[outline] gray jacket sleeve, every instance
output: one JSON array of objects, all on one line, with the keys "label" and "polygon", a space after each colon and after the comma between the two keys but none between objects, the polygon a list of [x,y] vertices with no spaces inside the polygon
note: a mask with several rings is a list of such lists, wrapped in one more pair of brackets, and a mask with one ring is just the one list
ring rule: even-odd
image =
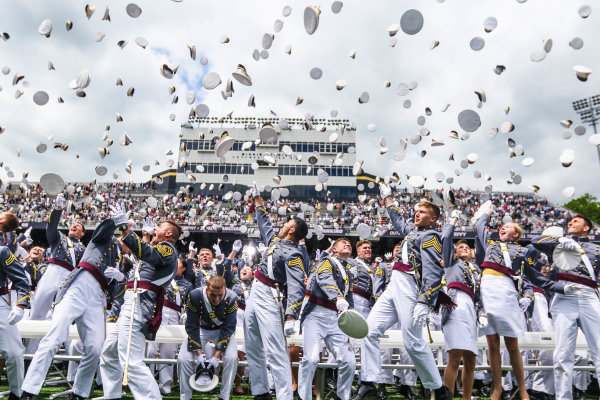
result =
[{"label": "gray jacket sleeve", "polygon": [[389,217],[394,228],[398,231],[401,237],[404,238],[408,234],[410,229],[407,225],[405,220],[400,210],[394,205],[389,205],[391,206],[386,207],[388,212]]},{"label": "gray jacket sleeve", "polygon": [[275,236],[276,236],[273,230],[271,222],[267,213],[263,205],[255,208],[255,214],[261,237],[265,245],[268,246]]},{"label": "gray jacket sleeve", "polygon": [[490,234],[487,228],[489,217],[488,213],[484,213],[478,220],[475,225],[476,234],[475,245],[475,252],[476,262],[478,265],[482,264],[485,258],[486,249],[489,245],[488,242]]},{"label": "gray jacket sleeve", "polygon": [[219,332],[218,342],[216,343],[215,348],[217,350],[225,351],[229,343],[232,336],[235,332],[237,323],[237,308],[236,295],[228,290],[226,297],[227,301],[224,312],[224,319]]},{"label": "gray jacket sleeve", "polygon": [[122,240],[135,256],[144,261],[151,264],[158,269],[165,267],[169,267],[174,264],[177,265],[177,255],[171,246],[162,243],[152,246],[142,241],[136,233],[130,231],[128,235]]},{"label": "gray jacket sleeve", "polygon": [[292,254],[286,263],[287,289],[287,303],[285,313],[285,317],[290,316],[297,320],[298,318],[306,290],[304,283],[305,269],[301,252],[297,251]]},{"label": "gray jacket sleeve", "polygon": [[60,234],[58,230],[58,225],[62,214],[62,210],[58,210],[54,209],[48,218],[46,229],[46,236],[47,240],[51,247],[55,247],[59,243],[60,239]]},{"label": "gray jacket sleeve", "polygon": [[187,316],[185,328],[188,338],[188,351],[202,350],[200,335],[200,323],[202,308],[202,298],[203,296],[201,287],[191,291],[188,296],[186,304]]},{"label": "gray jacket sleeve", "polygon": [[317,268],[316,282],[322,290],[327,296],[329,301],[336,302],[337,298],[344,295],[339,289],[335,281],[333,274],[333,268],[337,268],[330,262],[329,258],[322,259]]},{"label": "gray jacket sleeve", "polygon": [[30,287],[28,279],[22,264],[6,246],[0,246],[0,266],[5,274],[11,281],[16,289],[18,297],[16,304],[29,308],[30,306],[29,299],[30,301]]},{"label": "gray jacket sleeve", "polygon": [[454,252],[453,235],[455,226],[451,224],[445,224],[443,227],[441,236],[442,244],[442,255],[443,265],[445,269],[451,266],[453,262]]},{"label": "gray jacket sleeve", "polygon": [[540,252],[531,244],[527,245],[526,264],[524,271],[526,276],[532,284],[546,291],[556,292],[564,294],[564,283],[559,281],[553,281],[539,272],[542,267],[537,260],[537,258]]}]

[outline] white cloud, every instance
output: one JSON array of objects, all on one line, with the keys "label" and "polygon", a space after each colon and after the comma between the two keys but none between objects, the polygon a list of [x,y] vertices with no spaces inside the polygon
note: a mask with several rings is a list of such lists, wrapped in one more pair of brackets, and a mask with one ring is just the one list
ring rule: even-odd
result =
[{"label": "white cloud", "polygon": [[[305,3],[292,2],[293,12],[287,19],[280,14],[284,4],[274,1],[248,2],[138,1],[143,13],[137,20],[126,16],[124,3],[117,1],[95,3],[96,11],[88,22],[83,3],[34,1],[5,3],[0,18],[0,29],[12,35],[10,41],[0,41],[1,63],[12,68],[10,75],[0,75],[0,122],[7,130],[0,138],[3,148],[2,161],[19,176],[27,169],[33,181],[46,172],[55,171],[68,180],[92,180],[96,164],[120,171],[120,180],[142,181],[165,166],[167,149],[177,150],[179,125],[186,120],[190,109],[184,98],[189,89],[196,91],[196,103],[205,102],[215,117],[225,114],[267,116],[272,109],[281,116],[297,117],[309,113],[325,118],[333,108],[358,126],[358,158],[364,159],[366,171],[383,176],[393,173],[428,176],[427,187],[439,187],[432,176],[439,170],[450,176],[469,152],[478,152],[480,160],[455,179],[455,186],[482,188],[487,183],[473,178],[474,169],[490,174],[495,189],[525,191],[530,183],[542,186],[542,194],[557,202],[565,201],[560,193],[565,186],[575,186],[578,195],[587,192],[600,195],[597,149],[587,143],[591,128],[585,136],[562,140],[560,119],[580,121],[570,102],[600,93],[596,71],[585,84],[576,80],[571,67],[580,63],[600,72],[596,40],[600,32],[594,12],[585,21],[576,14],[581,2],[550,1],[518,3],[514,1],[442,2],[345,2],[341,13],[333,15],[329,2],[323,3],[319,29],[311,37],[304,31],[302,13]],[[387,30],[408,8],[419,8],[426,20],[422,31],[412,37],[399,31],[395,48],[390,47]],[[400,139],[418,133],[417,117],[429,106],[434,111],[424,124],[432,133],[416,146],[409,145],[406,158],[400,163],[391,159]],[[450,130],[460,131],[456,116],[464,108],[478,110],[483,125],[464,142],[448,138]],[[239,62],[245,65],[255,84],[247,88],[234,81],[235,96],[225,102],[219,94]],[[265,32],[272,33],[275,19],[284,20],[283,30],[276,35],[268,60],[253,61],[251,55]],[[79,98],[66,86],[85,67],[93,76],[85,98]],[[537,159],[533,167],[524,168],[519,157],[509,159],[505,141],[509,136],[525,147],[525,155]],[[52,134],[55,141],[70,143],[67,153],[51,148],[43,155],[36,154],[35,146]],[[528,55],[550,37],[554,47],[542,63],[531,63]],[[207,71],[218,71],[224,83],[213,91],[202,90],[201,81]],[[508,120],[517,127],[512,133],[487,139],[486,130]],[[98,153],[105,124],[110,123],[111,153],[102,161]],[[30,83],[21,99],[15,99],[12,77],[18,71]],[[578,158],[570,168],[563,168],[557,160],[564,146],[574,149]],[[162,63],[180,63],[175,79],[167,80],[159,74]],[[406,96],[398,96],[395,89],[399,82],[417,81],[418,87]],[[44,18],[51,18],[54,29],[50,38],[42,37],[36,30]],[[31,98],[38,89],[50,93],[51,102],[40,108]],[[489,34],[483,31],[483,22],[488,15],[498,18],[498,28]],[[485,39],[485,47],[477,53],[469,49],[469,41],[477,35]],[[483,88],[489,98],[479,111],[474,91]],[[386,137],[390,153],[377,157],[379,136]],[[511,169],[524,177],[522,185],[506,184]],[[567,44],[575,35],[585,40],[583,49],[576,51]],[[135,142],[127,148],[117,145],[124,130]],[[323,77],[315,82],[308,75],[313,66],[323,69]],[[340,92],[334,88],[336,79],[347,79],[349,85]],[[148,39],[149,47],[145,50],[135,44],[137,35]],[[168,87],[174,85],[180,102],[172,105]],[[360,105],[357,100],[363,90],[370,93],[370,102]],[[491,71],[499,63],[508,68],[500,77]],[[124,174],[126,160],[133,159],[133,175]],[[444,147],[430,148],[431,137],[446,142]],[[187,45],[196,44],[197,61],[191,59]],[[246,107],[249,95],[255,94],[257,109]],[[108,3],[112,22],[100,21]],[[96,33],[102,30],[107,36],[99,43],[95,42]],[[73,31],[65,32],[65,20],[73,20]],[[53,60],[57,71],[47,71],[47,60]],[[413,101],[410,110],[401,107],[405,99]],[[116,46],[118,40],[129,41],[124,50]],[[198,61],[205,54],[210,63],[203,67]],[[365,127],[372,122],[378,126],[373,134]],[[150,174],[141,171],[144,164],[153,165]],[[441,42],[435,50],[428,50],[432,40]],[[125,96],[130,85],[136,89],[133,97]],[[347,56],[353,47],[358,52],[355,60]],[[231,43],[219,44],[220,37],[227,35]],[[297,95],[305,99],[302,105],[294,106]],[[292,56],[284,53],[285,45],[292,45]],[[124,87],[114,86],[118,76],[123,79]],[[124,117],[122,124],[115,121],[116,112]],[[417,156],[421,149],[428,150],[425,158]],[[447,103],[451,107],[443,114],[440,109]],[[171,113],[178,115],[175,122],[168,120]],[[57,104],[58,95],[63,97],[65,104]],[[503,114],[505,106],[512,108],[508,115]],[[456,162],[447,161],[453,151]],[[153,167],[154,158],[162,165]],[[75,151],[82,157],[75,161]]]}]

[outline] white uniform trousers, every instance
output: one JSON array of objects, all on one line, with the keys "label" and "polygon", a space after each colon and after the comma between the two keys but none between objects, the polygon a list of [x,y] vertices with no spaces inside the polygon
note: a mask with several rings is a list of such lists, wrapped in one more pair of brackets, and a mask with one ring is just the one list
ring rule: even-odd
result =
[{"label": "white uniform trousers", "polygon": [[8,295],[3,295],[0,299],[0,357],[6,359],[6,370],[10,391],[19,398],[21,394],[21,386],[23,382],[24,374],[24,365],[23,356],[25,349],[21,341],[21,335],[16,325],[9,325],[7,321],[8,316],[12,309],[8,304]]},{"label": "white uniform trousers", "polygon": [[390,283],[371,311],[367,320],[369,327],[369,333],[362,342],[361,355],[362,366],[361,371],[361,380],[365,382],[380,382],[382,373],[379,340],[381,335],[394,324],[400,322],[406,350],[410,356],[424,387],[430,389],[436,389],[442,387],[442,381],[431,350],[423,338],[423,328],[413,325],[413,313],[418,294],[416,283],[412,275],[399,271],[393,271]]},{"label": "white uniform trousers", "polygon": [[73,388],[73,393],[83,397],[88,397],[97,367],[105,337],[105,329],[104,310],[105,298],[99,284],[89,272],[83,270],[77,276],[66,291],[61,301],[55,306],[50,327],[46,335],[41,341],[28,369],[22,390],[34,394],[38,394],[42,386],[53,357],[67,338],[70,325],[75,322],[80,337],[83,343],[82,358],[76,373]]},{"label": "white uniform trousers", "polygon": [[[195,372],[197,365],[195,351],[188,351],[188,339],[186,338],[181,347],[177,360],[180,389],[180,400],[192,400],[193,390],[189,384],[189,379]],[[221,388],[220,393],[220,399],[225,400],[229,399],[235,377],[238,364],[237,347],[235,335],[232,335],[225,351],[222,355],[222,372],[220,375]],[[207,361],[214,356],[215,348],[208,342],[217,343],[219,340],[219,336],[220,330],[207,330],[200,328],[200,332],[202,351]]]},{"label": "white uniform trousers", "polygon": [[[244,332],[244,337],[247,337],[245,319],[245,311],[239,308],[236,312],[236,326],[238,327],[242,327],[242,328]],[[241,345],[238,345],[238,351],[245,353],[245,344]]]},{"label": "white uniform trousers", "polygon": [[321,339],[329,350],[333,354],[338,365],[337,394],[340,399],[345,400],[349,399],[356,366],[355,356],[348,337],[339,328],[337,324],[338,313],[317,305],[306,317],[303,323],[304,340],[303,355],[299,368],[298,387],[299,396],[305,400],[312,399],[312,384],[315,371],[319,362]]},{"label": "white uniform trousers", "polygon": [[[531,328],[533,332],[553,332],[553,326],[552,321],[548,315],[548,303],[544,294],[536,292],[534,294],[535,298],[533,312],[531,319]],[[532,378],[532,389],[552,395],[554,394],[554,376],[553,371],[534,371]],[[553,351],[549,350],[539,351],[538,357],[539,365],[546,366],[553,365]]]},{"label": "white uniform trousers", "polygon": [[[150,358],[173,359],[177,355],[178,343],[156,343],[155,341],[147,342],[147,351],[146,356]],[[158,368],[159,378],[158,382],[161,393],[166,394],[171,394],[171,386],[173,379],[173,365],[158,364],[154,364],[149,367],[153,374]],[[161,325],[179,325],[179,312],[167,307],[164,307],[162,313],[162,320]]]},{"label": "white uniform trousers", "polygon": [[[58,289],[70,273],[66,268],[49,262],[44,273],[38,283],[31,302],[31,308],[29,314],[29,320],[44,320],[49,319],[48,315]],[[35,353],[39,345],[40,339],[26,339],[26,353],[31,354]]]},{"label": "white uniform trousers", "polygon": [[589,348],[591,359],[595,366],[597,375],[600,375],[600,329],[600,301],[596,291],[590,288],[581,286],[578,294],[570,295],[556,294],[552,302],[551,308],[554,324],[556,347],[554,353],[554,365],[555,393],[556,399],[572,399],[573,371],[576,341],[579,326],[585,335]]},{"label": "white uniform trousers", "polygon": [[108,330],[106,339],[102,351],[99,368],[104,394],[103,398],[121,398],[122,390],[123,369],[120,363],[119,358],[118,344],[119,336],[119,326],[118,322],[112,326],[110,330]]},{"label": "white uniform trousers", "polygon": [[[144,362],[146,340],[141,330],[146,321],[143,318],[138,297],[135,304],[132,334],[131,339],[131,346],[128,365],[128,386],[135,399],[162,399],[158,385],[148,366]],[[124,302],[121,309],[117,323],[118,327],[118,352],[121,368],[125,371],[130,325],[132,310],[132,301],[134,293],[132,289],[128,289],[125,293]]]},{"label": "white uniform trousers", "polygon": [[270,287],[255,279],[253,283],[245,312],[247,335],[245,339],[245,347],[248,364],[252,395],[257,395],[266,393],[270,391],[267,373],[267,362],[269,363],[274,380],[277,400],[292,400],[293,396],[292,387],[291,367],[284,339],[283,330],[279,307]]}]

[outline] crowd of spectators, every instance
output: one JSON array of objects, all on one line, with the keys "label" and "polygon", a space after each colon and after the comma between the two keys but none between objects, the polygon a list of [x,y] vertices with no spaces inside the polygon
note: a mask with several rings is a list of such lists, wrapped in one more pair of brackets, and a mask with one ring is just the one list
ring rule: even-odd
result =
[{"label": "crowd of spectators", "polygon": [[[148,215],[161,219],[171,219],[185,225],[198,225],[211,229],[226,229],[246,225],[250,227],[255,225],[252,204],[244,200],[246,193],[242,191],[220,196],[183,190],[174,194],[161,193],[143,184],[125,183],[105,183],[101,184],[72,184],[67,186],[70,218],[78,220],[89,226],[93,226],[108,214],[112,205],[122,203],[131,210],[133,219],[139,221]],[[291,214],[301,214],[310,225],[330,229],[341,229],[352,231],[361,223],[365,223],[374,229],[384,230],[389,224],[389,219],[377,196],[359,192],[358,199],[337,200],[325,197],[318,199],[294,199],[290,197],[272,196],[268,193],[264,193],[266,209],[272,216],[274,226],[281,226]],[[540,232],[546,227],[553,225],[565,227],[571,214],[568,210],[550,203],[545,198],[533,193],[499,192],[481,192],[458,188],[455,192],[456,205],[463,213],[464,218],[460,220],[456,230],[473,230],[471,219],[482,202],[488,199],[492,201],[497,211],[490,219],[490,229],[496,229],[510,219],[523,227],[525,232]],[[32,185],[26,189],[11,187],[0,196],[0,202],[4,209],[12,209],[22,221],[35,222],[45,222],[53,206],[53,197],[46,195],[38,185]],[[429,200],[443,205],[444,192],[423,190],[410,193],[404,191],[394,196],[408,220],[412,217],[415,205],[421,200]],[[444,223],[442,217],[438,224]]]}]

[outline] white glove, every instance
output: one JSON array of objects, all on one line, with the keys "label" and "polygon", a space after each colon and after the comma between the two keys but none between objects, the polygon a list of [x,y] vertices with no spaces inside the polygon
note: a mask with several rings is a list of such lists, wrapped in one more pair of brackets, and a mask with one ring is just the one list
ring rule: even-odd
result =
[{"label": "white glove", "polygon": [[558,239],[558,241],[561,245],[563,249],[569,250],[573,250],[578,248],[577,243],[576,241],[570,238],[562,237]]},{"label": "white glove", "polygon": [[544,266],[548,265],[549,264],[549,260],[547,255],[544,253],[540,253],[540,254],[538,257],[538,262],[539,262]]},{"label": "white glove", "polygon": [[195,242],[193,241],[191,241],[189,245],[189,252],[195,252],[197,251],[195,247]]},{"label": "white glove", "polygon": [[150,235],[152,235],[154,231],[155,225],[154,219],[150,216],[147,216],[143,221],[143,225],[142,230],[146,232]]},{"label": "white glove", "polygon": [[291,319],[293,320],[289,320],[285,321],[284,328],[284,333],[286,337],[288,337],[295,333],[296,333],[295,326],[295,320]]},{"label": "white glove", "polygon": [[349,304],[344,298],[340,298],[336,300],[336,307],[339,313],[346,311],[349,307]]},{"label": "white glove", "polygon": [[391,187],[383,183],[380,183],[379,185],[380,195],[382,199],[384,199],[391,196],[392,194]]},{"label": "white glove", "polygon": [[119,226],[127,223],[129,219],[129,215],[130,211],[127,211],[123,203],[119,203],[114,206],[110,206],[111,211],[110,215],[113,220],[114,220],[115,224],[115,225]]},{"label": "white glove", "polygon": [[242,246],[242,241],[238,239],[239,240],[235,240],[232,247],[232,250],[238,252],[241,250]]},{"label": "white glove", "polygon": [[110,280],[114,279],[115,280],[119,282],[121,282],[124,278],[125,277],[123,273],[116,268],[114,267],[109,267],[105,269],[104,274],[105,277]]},{"label": "white glove", "polygon": [[211,368],[216,369],[219,365],[220,360],[213,356],[208,362],[207,368],[213,367]]},{"label": "white glove", "polygon": [[414,309],[413,316],[413,325],[418,326],[424,327],[427,323],[429,314],[431,308],[429,305],[422,303],[417,303]]},{"label": "white glove", "polygon": [[527,297],[524,297],[519,300],[519,305],[521,309],[522,312],[526,312],[532,302],[531,298]]},{"label": "white glove", "polygon": [[382,262],[382,258],[380,257],[376,257],[375,260],[376,263],[380,263]]},{"label": "white glove", "polygon": [[212,247],[215,253],[215,257],[219,258],[222,254],[220,247],[218,243],[215,243]]},{"label": "white glove", "polygon": [[253,198],[256,197],[260,196],[260,190],[258,185],[254,182],[249,188]]},{"label": "white glove", "polygon": [[451,214],[451,218],[455,218],[460,219],[462,214],[460,211],[455,209],[456,210],[453,210]]},{"label": "white glove", "polygon": [[486,316],[482,315],[478,318],[478,326],[479,328],[483,328],[487,326],[488,324],[488,320]]},{"label": "white glove", "polygon": [[564,294],[567,295],[571,295],[576,294],[579,290],[578,286],[574,283],[568,283],[564,285]]},{"label": "white glove", "polygon": [[393,255],[391,252],[387,252],[389,253],[385,253],[384,256],[386,260],[391,260]]},{"label": "white glove", "polygon": [[258,249],[259,253],[261,253],[261,254],[266,250],[266,246],[261,242],[260,244],[259,242]]},{"label": "white glove", "polygon": [[55,206],[60,208],[64,208],[67,202],[63,195],[64,194],[59,194],[56,199],[55,202]]},{"label": "white glove", "polygon": [[201,355],[196,356],[196,360],[197,364],[198,365],[202,366],[204,368],[206,365],[206,359],[204,354],[199,354]]},{"label": "white glove", "polygon": [[24,236],[27,238],[31,238],[31,235],[32,227],[30,227],[24,232]]},{"label": "white glove", "polygon": [[14,325],[22,319],[24,315],[24,310],[18,307],[14,307],[11,311],[8,316],[8,321],[9,325]]}]

